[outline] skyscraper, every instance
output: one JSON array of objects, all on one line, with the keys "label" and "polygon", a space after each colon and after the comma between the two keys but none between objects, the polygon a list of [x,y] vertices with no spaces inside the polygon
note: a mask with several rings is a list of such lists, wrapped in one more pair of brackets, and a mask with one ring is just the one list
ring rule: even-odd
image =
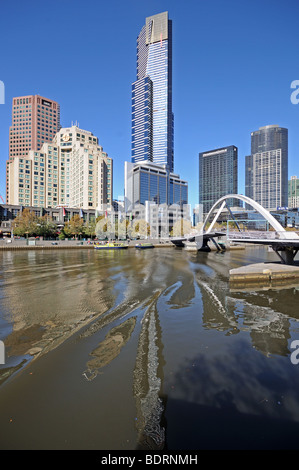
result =
[{"label": "skyscraper", "polygon": [[130,211],[137,205],[144,205],[148,201],[157,205],[164,204],[171,206],[176,205],[182,208],[188,204],[188,185],[187,181],[181,179],[179,175],[173,173],[168,170],[167,165],[158,165],[151,162],[143,162],[133,163],[125,162],[125,210]]},{"label": "skyscraper", "polygon": [[[238,186],[238,148],[232,145],[227,147],[226,147],[199,153],[199,204],[203,204],[203,213],[206,215],[216,201],[220,198],[228,194],[237,194]],[[228,204],[232,205],[237,203],[233,200],[229,200]]]},{"label": "skyscraper", "polygon": [[299,178],[296,176],[291,176],[291,178],[288,182],[288,207],[291,208],[298,208],[299,206]]},{"label": "skyscraper", "polygon": [[30,150],[39,151],[44,142],[51,142],[60,128],[60,106],[57,102],[38,95],[27,95],[13,98],[12,103],[12,124],[9,131],[9,158],[6,165],[6,202],[10,204],[9,197],[9,165],[14,159],[20,157],[25,159]]},{"label": "skyscraper", "polygon": [[172,109],[172,22],[168,18],[168,12],[158,14],[148,17],[137,39],[137,79],[132,85],[132,162],[149,161],[161,165],[168,165],[169,171],[173,172],[174,162],[174,121]]},{"label": "skyscraper", "polygon": [[288,205],[288,130],[275,125],[269,125],[260,128],[259,130],[251,133],[251,155],[247,156],[245,160],[245,192],[246,196],[250,197],[267,209],[274,210],[279,207]]}]

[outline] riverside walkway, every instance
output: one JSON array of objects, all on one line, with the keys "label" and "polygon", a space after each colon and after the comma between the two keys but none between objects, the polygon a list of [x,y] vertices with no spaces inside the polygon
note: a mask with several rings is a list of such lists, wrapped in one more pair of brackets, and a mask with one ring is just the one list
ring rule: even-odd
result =
[{"label": "riverside walkway", "polygon": [[[26,239],[2,239],[0,242],[0,250],[32,250],[55,249],[94,249],[94,241],[91,242],[87,240],[43,240],[37,239],[32,243],[28,244]],[[130,248],[141,242],[150,242],[156,247],[169,247],[173,246],[168,239],[152,239],[148,240],[128,240],[128,247]],[[29,242],[33,242],[33,240],[29,240]]]}]

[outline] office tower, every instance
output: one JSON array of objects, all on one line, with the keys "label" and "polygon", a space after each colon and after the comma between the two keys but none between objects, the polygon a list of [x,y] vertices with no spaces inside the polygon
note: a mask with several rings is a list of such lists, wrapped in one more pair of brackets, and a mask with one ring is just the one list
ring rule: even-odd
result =
[{"label": "office tower", "polygon": [[296,176],[291,176],[291,178],[288,182],[288,207],[291,208],[299,208],[299,178]]},{"label": "office tower", "polygon": [[[245,156],[245,195],[250,198],[253,199],[253,183],[252,178],[253,174],[252,170],[253,166],[253,157],[252,155],[249,155]],[[251,207],[247,207],[247,203],[245,206],[248,208],[252,208]]]},{"label": "office tower", "polygon": [[[237,194],[238,186],[238,148],[232,145],[230,146],[199,153],[199,204],[203,204],[203,213],[207,214],[215,202],[220,198],[228,194]],[[228,200],[228,205],[237,205],[235,200]]]},{"label": "office tower", "polygon": [[246,157],[245,164],[245,194],[269,210],[275,210],[277,207],[288,206],[288,130],[275,125],[269,125],[262,127],[257,131],[251,133],[251,155]]},{"label": "office tower", "polygon": [[170,172],[167,165],[158,165],[151,162],[143,162],[133,163],[125,162],[125,212],[129,211],[138,205],[145,205],[146,201],[160,205],[164,204],[169,205],[175,205],[182,207],[188,203],[188,183],[180,178],[179,175]]},{"label": "office tower", "polygon": [[44,142],[51,142],[60,128],[60,106],[57,102],[38,95],[29,95],[27,96],[15,97],[12,101],[12,124],[9,131],[9,158],[6,164],[6,203],[12,203],[9,199],[9,176],[10,164],[14,158],[21,158],[25,159],[30,150],[39,151]]},{"label": "office tower", "polygon": [[59,205],[67,207],[87,209],[102,209],[106,206],[112,206],[112,188],[113,168],[112,159],[104,152],[97,139],[91,132],[85,131],[75,126],[60,129],[51,143],[44,143],[39,151],[30,150],[26,158],[14,158],[10,164],[10,196],[11,204],[18,205],[40,207],[55,207]]},{"label": "office tower", "polygon": [[168,165],[169,171],[173,172],[174,162],[174,128],[172,106],[172,22],[168,18],[168,11],[148,17],[137,39],[137,79],[132,85],[132,162],[149,161],[162,165]]}]

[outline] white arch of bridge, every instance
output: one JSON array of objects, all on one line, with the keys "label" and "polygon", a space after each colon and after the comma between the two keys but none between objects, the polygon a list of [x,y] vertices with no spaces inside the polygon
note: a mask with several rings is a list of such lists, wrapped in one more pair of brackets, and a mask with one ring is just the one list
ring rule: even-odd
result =
[{"label": "white arch of bridge", "polygon": [[220,203],[221,205],[216,214],[211,224],[206,233],[210,233],[226,203],[226,200],[231,199],[237,199],[242,201],[250,205],[262,215],[276,231],[281,239],[295,239],[299,238],[297,234],[293,232],[287,232],[283,226],[270,214],[270,212],[263,207],[258,203],[250,198],[246,196],[237,194],[229,194],[222,197],[213,205],[208,214],[205,220],[202,229],[203,233],[211,215],[215,210]]}]

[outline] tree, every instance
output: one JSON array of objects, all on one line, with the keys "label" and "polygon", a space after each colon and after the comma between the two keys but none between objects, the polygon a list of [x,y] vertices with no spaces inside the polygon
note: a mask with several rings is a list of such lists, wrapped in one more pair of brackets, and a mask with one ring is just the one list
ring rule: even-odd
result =
[{"label": "tree", "polygon": [[84,235],[87,235],[85,236],[90,237],[95,236],[95,232],[96,222],[93,220],[89,221],[88,221],[84,224],[83,231]]},{"label": "tree", "polygon": [[130,224],[130,222],[126,219],[124,219],[120,222],[118,222],[117,230],[118,238],[121,239],[126,239],[126,238],[128,234],[128,228]]},{"label": "tree", "polygon": [[115,228],[109,219],[105,217],[99,217],[101,218],[97,218],[97,221],[95,229],[95,233],[97,237],[97,238],[101,239],[110,238],[114,238],[115,236]]},{"label": "tree", "polygon": [[190,233],[191,229],[191,222],[182,218],[180,218],[175,222],[171,231],[171,236],[183,236],[186,234]]},{"label": "tree", "polygon": [[146,238],[150,233],[150,225],[143,219],[136,219],[133,223],[131,233],[133,237],[134,238],[138,236],[142,238]]},{"label": "tree", "polygon": [[47,215],[38,218],[37,221],[37,235],[45,237],[53,237],[56,235],[57,231],[57,225],[53,222],[52,218]]},{"label": "tree", "polygon": [[19,236],[31,236],[36,235],[38,230],[37,223],[37,217],[27,208],[26,207],[23,211],[18,214],[18,215],[14,220],[12,224],[14,235]]},{"label": "tree", "polygon": [[79,214],[75,214],[65,225],[64,228],[64,232],[66,236],[78,236],[82,234],[84,230],[84,223],[82,219],[80,218]]}]

